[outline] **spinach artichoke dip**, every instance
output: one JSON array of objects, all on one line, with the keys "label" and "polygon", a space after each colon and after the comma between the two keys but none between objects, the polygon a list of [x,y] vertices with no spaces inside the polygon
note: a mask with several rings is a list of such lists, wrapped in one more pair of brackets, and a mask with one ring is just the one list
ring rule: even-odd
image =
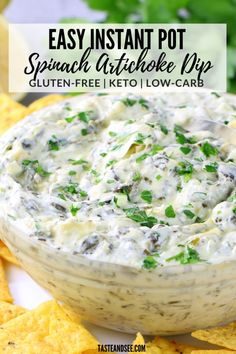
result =
[{"label": "spinach artichoke dip", "polygon": [[202,119],[213,120],[233,128],[236,121],[236,108],[228,97],[209,92],[205,93],[159,93],[154,95],[112,94],[93,94],[76,97],[39,111],[20,122],[1,138],[0,177],[0,208],[11,225],[20,226],[29,237],[67,253],[83,255],[90,259],[150,270],[160,267],[202,263],[212,264],[236,258],[236,148],[209,131],[201,130],[192,132],[188,129],[195,120]]}]

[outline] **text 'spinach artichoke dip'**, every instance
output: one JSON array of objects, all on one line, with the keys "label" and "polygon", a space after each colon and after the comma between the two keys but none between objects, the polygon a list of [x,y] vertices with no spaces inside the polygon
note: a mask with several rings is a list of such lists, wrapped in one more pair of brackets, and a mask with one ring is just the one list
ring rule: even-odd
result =
[{"label": "text 'spinach artichoke dip'", "polygon": [[76,254],[82,254],[89,258],[117,264],[149,269],[177,264],[215,263],[236,258],[236,202],[235,195],[236,167],[236,149],[207,131],[188,132],[186,128],[191,122],[200,119],[210,119],[226,124],[236,119],[236,108],[224,98],[212,93],[186,94],[168,94],[146,96],[124,95],[88,95],[63,102],[34,114],[11,129],[2,140],[2,153],[0,159],[0,207],[14,225],[21,225],[29,236],[56,248]]}]

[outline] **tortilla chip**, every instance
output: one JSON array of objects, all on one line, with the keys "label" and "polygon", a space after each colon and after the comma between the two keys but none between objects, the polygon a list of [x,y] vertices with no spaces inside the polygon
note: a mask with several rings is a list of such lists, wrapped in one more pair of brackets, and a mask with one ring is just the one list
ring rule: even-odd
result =
[{"label": "tortilla chip", "polygon": [[190,353],[194,350],[197,350],[198,348],[191,346],[190,346],[186,344],[178,343],[174,341],[169,341],[163,338],[159,337],[155,337],[155,338],[152,342],[148,343],[147,344],[147,349],[150,345],[152,346],[156,346],[162,350],[161,353],[166,353],[170,354],[174,353],[185,354],[192,354]]},{"label": "tortilla chip", "polygon": [[223,349],[217,350],[209,350],[205,349],[207,350],[201,349],[203,350],[192,351],[191,354],[229,354],[236,353],[235,351],[227,350]]},{"label": "tortilla chip", "polygon": [[22,105],[20,103],[16,102],[9,97],[8,95],[4,94],[0,94],[0,134],[4,132],[13,125],[24,117],[26,113],[26,108]]},{"label": "tortilla chip", "polygon": [[145,344],[145,341],[141,333],[138,332],[136,335],[136,337],[134,341],[133,340],[133,345],[141,345]]},{"label": "tortilla chip", "polygon": [[61,101],[62,100],[63,100],[66,98],[62,95],[56,94],[52,94],[43,97],[35,101],[28,106],[26,114],[30,114],[43,108]]},{"label": "tortilla chip", "polygon": [[12,295],[11,297],[9,289],[5,276],[5,271],[4,273],[3,263],[1,259],[0,260],[0,301],[4,301],[12,303],[13,302]]},{"label": "tortilla chip", "polygon": [[[191,354],[193,350],[197,350],[197,348],[184,344],[177,343],[174,341],[170,341],[160,337],[155,337],[154,341],[148,342],[146,344],[146,353],[149,354],[178,354],[176,353],[183,354]],[[145,344],[145,343],[144,339],[140,333],[138,333],[134,342],[133,341],[133,345],[140,345]]]},{"label": "tortilla chip", "polygon": [[236,350],[236,321],[225,326],[219,327],[214,328],[206,330],[200,330],[194,331],[191,335],[196,338],[210,343],[213,344],[224,347],[229,349]]},{"label": "tortilla chip", "polygon": [[85,351],[92,350],[97,351],[98,343],[96,339],[80,324],[72,322],[61,306],[55,301],[50,301],[41,305],[37,308],[35,310],[29,311],[16,318],[11,320],[0,327],[0,353],[13,354],[30,354],[37,353],[44,354],[54,353],[79,354]]},{"label": "tortilla chip", "polygon": [[6,260],[11,263],[17,266],[19,266],[19,262],[18,261],[15,257],[10,251],[6,245],[0,240],[0,257],[1,257],[5,260]]},{"label": "tortilla chip", "polygon": [[0,302],[0,325],[6,322],[21,315],[26,312],[26,310],[19,306],[13,305],[6,302]]}]

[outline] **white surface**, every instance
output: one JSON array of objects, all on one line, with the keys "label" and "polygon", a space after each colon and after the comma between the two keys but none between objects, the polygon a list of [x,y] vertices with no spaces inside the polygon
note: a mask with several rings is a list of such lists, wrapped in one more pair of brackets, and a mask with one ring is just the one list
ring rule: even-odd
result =
[{"label": "white surface", "polygon": [[[6,274],[14,301],[15,304],[22,306],[28,309],[32,309],[36,307],[40,304],[52,298],[49,293],[38,285],[26,272],[19,268],[14,266],[7,263],[6,266]],[[117,332],[93,325],[89,323],[86,323],[85,326],[101,343],[106,344],[130,344],[134,339],[136,335],[133,335]],[[212,346],[206,345],[195,340],[189,335],[184,335],[180,336],[170,337],[180,342],[184,342],[204,348],[216,348]]]}]

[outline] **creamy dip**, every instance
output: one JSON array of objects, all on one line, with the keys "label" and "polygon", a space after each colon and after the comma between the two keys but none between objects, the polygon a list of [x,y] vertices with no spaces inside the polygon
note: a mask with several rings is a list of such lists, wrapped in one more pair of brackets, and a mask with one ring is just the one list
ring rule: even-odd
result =
[{"label": "creamy dip", "polygon": [[211,119],[234,128],[236,120],[236,108],[227,97],[210,92],[195,94],[158,94],[149,96],[98,94],[80,96],[42,110],[25,119],[9,130],[1,140],[0,175],[0,207],[11,224],[21,228],[27,235],[62,251],[83,255],[88,258],[118,264],[149,269],[177,264],[215,263],[236,258],[236,148],[208,131],[189,131],[190,123],[200,119]]}]

